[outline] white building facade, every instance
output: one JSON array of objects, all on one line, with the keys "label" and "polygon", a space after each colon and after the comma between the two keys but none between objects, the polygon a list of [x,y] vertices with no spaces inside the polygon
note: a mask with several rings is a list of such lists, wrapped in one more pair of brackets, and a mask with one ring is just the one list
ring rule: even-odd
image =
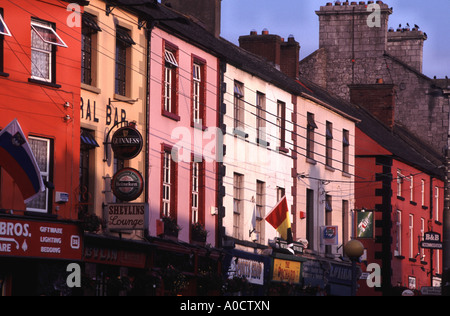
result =
[{"label": "white building facade", "polygon": [[253,247],[257,248],[262,245],[268,245],[268,240],[278,236],[276,230],[264,219],[282,197],[286,194],[289,207],[293,204],[292,188],[294,184],[292,174],[293,165],[292,152],[294,148],[293,135],[294,126],[291,120],[294,109],[293,99],[291,93],[234,66],[227,64],[224,79],[226,90],[224,94],[224,103],[227,109],[223,120],[226,127],[226,133],[224,137],[224,143],[226,150],[223,163],[226,168],[226,174],[223,180],[225,195],[223,202],[225,213],[222,224],[225,228],[225,238],[235,241],[236,249],[249,250]]}]

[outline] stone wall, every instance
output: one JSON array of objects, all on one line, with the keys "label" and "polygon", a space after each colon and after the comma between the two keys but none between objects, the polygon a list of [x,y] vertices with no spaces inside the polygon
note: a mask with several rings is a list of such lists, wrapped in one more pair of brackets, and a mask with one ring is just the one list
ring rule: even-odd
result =
[{"label": "stone wall", "polygon": [[332,93],[350,102],[350,94],[349,85],[356,85],[375,84],[379,78],[386,84],[396,85],[395,106],[395,118],[396,122],[406,127],[424,141],[432,146],[438,153],[442,153],[442,149],[447,146],[447,137],[449,130],[449,105],[448,93],[444,94],[442,89],[435,87],[433,80],[422,74],[423,54],[424,42],[427,38],[426,34],[416,28],[411,30],[407,28],[388,29],[389,16],[393,13],[393,9],[380,1],[376,1],[380,6],[380,27],[370,27],[368,20],[371,13],[366,6],[374,1],[343,3],[338,1],[334,5],[330,3],[316,11],[320,21],[319,42],[319,50],[310,55],[300,62],[300,75],[315,82]]}]

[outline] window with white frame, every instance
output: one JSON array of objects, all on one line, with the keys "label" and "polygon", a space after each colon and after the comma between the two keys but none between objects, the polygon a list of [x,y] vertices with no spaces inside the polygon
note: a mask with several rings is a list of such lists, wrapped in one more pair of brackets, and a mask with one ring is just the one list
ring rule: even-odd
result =
[{"label": "window with white frame", "polygon": [[163,159],[163,179],[162,210],[162,215],[168,217],[171,215],[171,207],[172,187],[173,183],[172,182],[172,156],[170,152],[165,152]]},{"label": "window with white frame", "polygon": [[439,188],[437,187],[435,187],[435,220],[438,221],[440,220],[439,211],[440,211],[439,204]]},{"label": "window with white frame", "polygon": [[257,242],[260,243],[264,242],[265,238],[265,232],[264,225],[266,197],[266,185],[265,183],[261,181],[257,181],[256,200],[256,224]]},{"label": "window with white frame", "polygon": [[402,190],[403,178],[404,176],[402,175],[400,170],[398,168],[397,173],[397,196],[402,196]]},{"label": "window with white frame", "polygon": [[402,254],[402,212],[399,210],[397,210],[396,215],[397,215],[396,224],[396,241],[394,253],[395,256],[401,256]]},{"label": "window with white frame", "polygon": [[32,65],[31,70],[31,79],[47,82],[51,83],[55,81],[55,55],[56,51],[55,46],[68,47],[55,31],[52,23],[42,21],[34,19],[32,19],[31,26],[31,61]]},{"label": "window with white frame", "polygon": [[409,218],[409,254],[409,258],[413,258],[415,257],[414,248],[414,215],[410,213]]},{"label": "window with white frame", "polygon": [[163,100],[164,111],[171,113],[176,114],[177,109],[176,108],[176,80],[178,64],[176,57],[175,52],[166,48],[165,51],[165,57],[164,80],[164,102]]},{"label": "window with white frame", "polygon": [[350,148],[350,136],[349,131],[344,129],[343,132],[342,148],[343,158],[342,163],[343,161],[343,172],[347,173],[349,172],[349,168]]},{"label": "window with white frame", "polygon": [[12,36],[10,31],[4,20],[3,15],[3,11],[0,7],[0,35],[8,36]]},{"label": "window with white frame", "polygon": [[260,92],[257,92],[256,104],[257,116],[257,133],[258,143],[266,145],[266,95]]},{"label": "window with white frame", "polygon": [[[49,139],[34,137],[30,136],[28,140],[33,153],[35,157],[41,173],[42,178],[45,183],[50,182],[51,146],[51,142]],[[50,203],[49,201],[50,197],[48,188],[43,192],[39,193],[37,197],[29,203],[27,205],[27,211],[31,211],[36,212],[45,213],[49,212],[50,208]]]},{"label": "window with white frame", "polygon": [[200,164],[197,162],[193,162],[192,165],[192,180],[191,201],[192,223],[196,223],[199,222],[199,201],[200,189],[199,191],[200,185],[199,186],[200,178]]},{"label": "window with white frame", "polygon": [[286,105],[284,102],[278,101],[277,104],[277,118],[278,138],[278,147],[281,148],[285,148],[286,146]]},{"label": "window with white frame", "polygon": [[410,201],[414,201],[414,177],[412,174],[410,177]]},{"label": "window with white frame", "polygon": [[421,205],[424,206],[425,206],[425,180],[422,179],[421,182]]},{"label": "window with white frame", "polygon": [[204,101],[202,97],[202,67],[199,63],[194,63],[193,68],[193,107],[192,111],[193,115],[192,119],[194,124],[203,124],[202,121],[202,104]]},{"label": "window with white frame", "polygon": [[234,189],[233,198],[234,202],[233,213],[233,237],[238,239],[242,239],[241,218],[243,217],[244,201],[244,176],[240,174],[234,173]]},{"label": "window with white frame", "polygon": [[235,81],[234,86],[234,128],[237,130],[243,131],[245,127],[244,98],[244,87],[242,83]]}]

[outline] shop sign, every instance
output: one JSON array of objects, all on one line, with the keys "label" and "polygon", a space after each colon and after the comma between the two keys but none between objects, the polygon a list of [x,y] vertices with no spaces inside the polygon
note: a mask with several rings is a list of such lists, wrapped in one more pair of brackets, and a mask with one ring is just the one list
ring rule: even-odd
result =
[{"label": "shop sign", "polygon": [[373,212],[369,212],[368,211],[364,212],[357,212],[357,237],[360,238],[374,238],[374,219]]},{"label": "shop sign", "polygon": [[111,146],[116,158],[125,160],[129,160],[135,158],[141,151],[143,147],[143,140],[142,136],[139,131],[132,127],[128,126],[121,128],[115,132],[112,138]]},{"label": "shop sign", "polygon": [[107,226],[109,230],[119,231],[128,230],[145,230],[146,226],[146,214],[148,214],[148,204],[137,204],[129,203],[127,204],[108,204],[107,207]]},{"label": "shop sign", "polygon": [[441,236],[439,233],[433,232],[425,232],[423,240],[420,244],[421,248],[428,249],[441,249],[443,248],[443,244],[441,241]]},{"label": "shop sign", "polygon": [[326,276],[329,282],[334,283],[349,285],[353,284],[352,283],[352,268],[351,266],[341,265],[333,263],[330,263],[330,268]]},{"label": "shop sign", "polygon": [[305,285],[314,287],[317,286],[324,288],[325,286],[324,274],[325,272],[320,261],[314,260],[309,260],[302,264],[304,265],[303,266],[302,276]]},{"label": "shop sign", "polygon": [[260,285],[264,285],[264,263],[258,261],[245,259],[237,257],[233,257],[231,261],[230,268],[228,275],[230,279],[234,277],[245,277],[248,282],[253,284]]},{"label": "shop sign", "polygon": [[322,229],[322,245],[338,245],[338,226],[323,226]]},{"label": "shop sign", "polygon": [[273,265],[273,271],[272,280],[292,284],[300,284],[301,262],[285,260],[274,258]]},{"label": "shop sign", "polygon": [[91,263],[103,264],[137,268],[144,268],[146,261],[146,257],[145,253],[143,253],[125,250],[112,248],[85,246],[84,255],[84,261]]},{"label": "shop sign", "polygon": [[43,258],[49,258],[75,260],[81,260],[82,256],[82,234],[79,227],[74,224],[21,220],[0,218],[0,256],[26,257]]},{"label": "shop sign", "polygon": [[139,198],[143,191],[144,185],[144,181],[142,176],[139,171],[131,168],[124,168],[115,174],[112,180],[112,190],[114,194],[119,200],[128,202],[133,201]]}]

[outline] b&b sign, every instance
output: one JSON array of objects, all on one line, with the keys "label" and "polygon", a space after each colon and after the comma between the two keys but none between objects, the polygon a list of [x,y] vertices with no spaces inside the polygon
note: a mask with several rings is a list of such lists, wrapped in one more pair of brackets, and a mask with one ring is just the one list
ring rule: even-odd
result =
[{"label": "b&b sign", "polygon": [[428,232],[424,234],[424,238],[420,245],[422,248],[427,249],[441,249],[443,248],[441,240],[441,236],[439,233],[433,232]]}]

